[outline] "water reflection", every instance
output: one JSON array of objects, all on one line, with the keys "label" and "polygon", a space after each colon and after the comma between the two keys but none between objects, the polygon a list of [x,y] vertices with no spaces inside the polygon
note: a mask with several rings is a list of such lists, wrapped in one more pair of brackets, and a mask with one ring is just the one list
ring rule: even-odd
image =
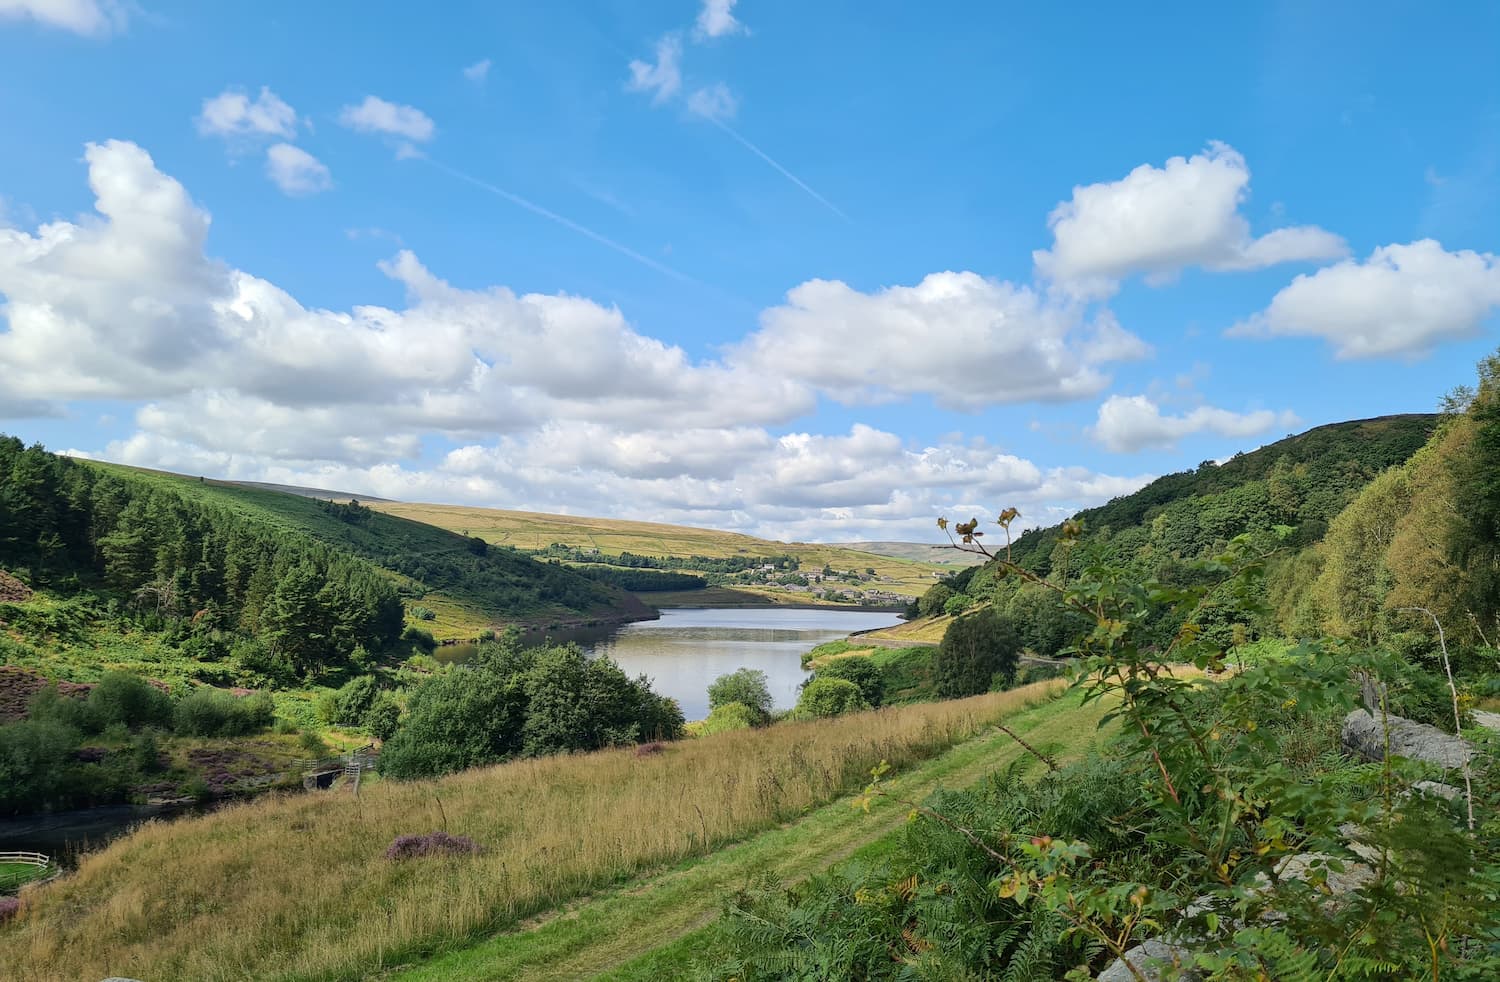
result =
[{"label": "water reflection", "polygon": [[661,620],[628,624],[603,639],[584,645],[587,650],[612,657],[629,675],[645,674],[653,680],[653,689],[678,701],[688,719],[700,719],[708,714],[707,687],[717,677],[745,666],[765,672],[776,709],[786,709],[794,705],[807,674],[800,665],[801,654],[818,644],[847,636],[851,632],[889,626],[899,622],[893,613],[841,610],[751,609],[706,609],[663,609]]}]

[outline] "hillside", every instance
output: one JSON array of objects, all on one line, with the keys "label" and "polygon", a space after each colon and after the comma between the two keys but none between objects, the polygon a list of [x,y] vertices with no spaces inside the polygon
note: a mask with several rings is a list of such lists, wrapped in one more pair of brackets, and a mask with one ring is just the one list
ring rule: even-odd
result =
[{"label": "hillside", "polygon": [[[1433,414],[1402,414],[1324,425],[1233,457],[1220,465],[1208,460],[1195,469],[1162,476],[1138,491],[1073,516],[1084,525],[1086,543],[1126,534],[1137,536],[1164,515],[1163,528],[1150,531],[1170,552],[1195,554],[1213,542],[1259,525],[1284,524],[1295,526],[1294,547],[1320,540],[1333,517],[1380,471],[1408,460],[1431,436],[1440,418]],[[1043,572],[1050,568],[1050,555],[1059,540],[1061,525],[1025,532],[1015,543],[1012,556],[1023,565]]]},{"label": "hillside", "polygon": [[[1262,551],[1271,552],[1270,581],[1283,582],[1283,571],[1323,540],[1330,524],[1377,475],[1410,459],[1432,435],[1440,422],[1437,415],[1407,414],[1321,426],[1220,463],[1206,462],[1195,469],[1165,476],[1138,491],[1073,516],[1083,529],[1076,541],[1064,545],[1061,525],[1026,531],[1012,545],[1013,561],[1044,576],[1066,573],[1069,577],[1097,564],[1117,566],[1133,576],[1178,584],[1189,583],[1188,563],[1216,552],[1238,534],[1257,535]],[[974,566],[954,574],[928,592],[920,605],[924,618],[897,629],[912,637],[939,641],[948,606],[991,601],[1017,625],[1027,649],[1047,657],[1064,648],[1080,625],[1077,618],[1061,611],[1048,591],[997,577],[991,568]],[[1004,549],[1003,532],[981,520],[985,546],[996,553]],[[1272,633],[1295,633],[1287,617],[1265,619],[1257,629]],[[1164,641],[1177,626],[1168,617],[1156,625]],[[1277,528],[1293,530],[1278,539]]]},{"label": "hillside", "polygon": [[694,556],[723,559],[791,556],[805,574],[828,567],[837,572],[874,570],[873,577],[863,587],[908,597],[922,593],[945,568],[935,564],[872,554],[836,544],[785,543],[717,530],[635,521],[568,516],[452,505],[375,502],[370,507],[381,512],[426,523],[515,549],[541,551],[554,544],[582,550],[597,550],[604,557],[616,557],[624,553],[647,557],[685,558]]},{"label": "hillside", "polygon": [[840,544],[847,548],[887,557],[949,566],[964,567],[982,563],[982,558],[954,550],[948,545],[898,541],[855,541]]},{"label": "hillside", "polygon": [[[563,619],[639,617],[649,613],[640,603],[618,590],[555,564],[538,562],[512,550],[490,550],[484,542],[420,521],[401,517],[358,503],[323,500],[321,492],[205,479],[99,463],[88,464],[114,472],[134,474],[141,480],[158,482],[189,499],[228,508],[279,529],[309,536],[393,573],[403,595],[417,600],[440,615],[427,625],[435,635],[473,637],[481,628],[505,623]],[[372,501],[382,508],[391,503]]]}]

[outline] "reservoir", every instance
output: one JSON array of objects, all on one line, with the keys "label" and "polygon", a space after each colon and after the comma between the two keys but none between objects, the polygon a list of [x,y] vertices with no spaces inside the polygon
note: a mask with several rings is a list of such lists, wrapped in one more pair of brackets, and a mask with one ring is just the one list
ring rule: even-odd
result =
[{"label": "reservoir", "polygon": [[764,671],[776,710],[789,709],[796,704],[800,686],[809,675],[801,666],[801,654],[822,643],[846,637],[853,632],[881,628],[901,623],[895,613],[833,609],[749,608],[665,608],[659,620],[636,622],[622,627],[597,640],[580,642],[587,652],[610,656],[629,676],[647,675],[655,692],[676,699],[688,721],[708,716],[707,687],[718,677],[743,667]]}]

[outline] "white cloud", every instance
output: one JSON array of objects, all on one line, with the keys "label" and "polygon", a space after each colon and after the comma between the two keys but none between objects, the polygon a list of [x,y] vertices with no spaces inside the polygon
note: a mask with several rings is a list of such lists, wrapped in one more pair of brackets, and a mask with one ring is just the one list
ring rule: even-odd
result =
[{"label": "white cloud", "polygon": [[285,194],[299,196],[314,194],[332,188],[332,181],[329,169],[311,154],[291,144],[279,143],[267,149],[267,174]]},{"label": "white cloud", "polygon": [[1344,240],[1317,227],[1305,226],[1279,229],[1255,239],[1239,209],[1248,194],[1250,173],[1242,155],[1223,143],[1212,143],[1205,151],[1190,158],[1172,157],[1161,169],[1144,163],[1120,181],[1075,187],[1071,199],[1056,206],[1047,221],[1055,239],[1052,248],[1032,254],[1039,274],[1081,296],[1100,297],[1111,295],[1123,278],[1140,272],[1157,282],[1165,281],[1191,265],[1213,270],[1254,269],[1285,262],[1330,260],[1348,254]]},{"label": "white cloud", "polygon": [[738,0],[703,0],[703,4],[695,23],[695,36],[701,39],[718,37],[747,32],[747,28],[733,16],[732,11]]},{"label": "white cloud", "polygon": [[420,110],[410,106],[397,104],[369,95],[360,104],[344,106],[340,113],[339,123],[358,132],[387,134],[418,142],[428,142],[435,135],[435,125],[431,118]]},{"label": "white cloud", "polygon": [[763,312],[760,329],[733,352],[732,362],[752,366],[763,375],[803,381],[842,403],[880,401],[928,393],[941,405],[968,411],[1002,403],[1083,398],[1098,393],[1109,381],[1102,369],[1107,363],[1143,357],[1150,349],[1106,314],[1092,325],[1084,325],[1080,305],[1050,300],[1028,287],[987,279],[971,272],[932,273],[914,286],[896,286],[865,294],[837,281],[812,280],[790,290],[785,304]]},{"label": "white cloud", "polygon": [[298,126],[298,117],[296,111],[267,87],[262,87],[258,96],[253,100],[244,92],[230,89],[204,101],[196,122],[199,133],[226,138],[265,137],[295,138]]},{"label": "white cloud", "polygon": [[463,73],[467,80],[479,84],[485,82],[492,66],[491,60],[486,58],[464,68]]},{"label": "white cloud", "polygon": [[738,108],[737,100],[725,83],[716,83],[712,85],[696,89],[688,98],[687,107],[692,114],[714,121],[720,121],[733,118]]},{"label": "white cloud", "polygon": [[680,68],[681,46],[680,38],[674,34],[667,34],[658,41],[655,48],[656,60],[655,64],[637,59],[629,63],[630,78],[626,84],[627,90],[651,93],[653,104],[660,104],[672,98],[680,90],[682,81]]},{"label": "white cloud", "polygon": [[1500,303],[1500,256],[1470,251],[1448,252],[1437,241],[1425,239],[1406,244],[1378,246],[1364,262],[1350,259],[1310,274],[1301,275],[1275,295],[1267,309],[1228,330],[1231,336],[1293,336],[1320,337],[1332,344],[1339,359],[1422,354],[1444,341],[1478,334],[1484,321]]},{"label": "white cloud", "polygon": [[[0,415],[57,413],[77,399],[136,401],[134,434],[103,449],[103,457],[192,473],[342,488],[366,494],[705,524],[788,538],[930,538],[934,518],[976,501],[989,510],[1015,504],[1037,523],[1137,487],[1148,478],[1041,467],[1004,449],[956,435],[915,447],[891,433],[857,423],[843,433],[771,432],[813,412],[822,385],[842,395],[843,378],[819,370],[786,374],[779,364],[760,364],[754,344],[705,361],[637,330],[620,311],[580,297],[452,287],[404,251],[380,267],[407,292],[399,306],[356,305],[344,310],[309,309],[276,285],[206,254],[210,216],[137,145],[117,142],[89,146],[86,155],[98,216],[0,233],[0,377],[6,380]],[[838,317],[869,320],[882,351],[977,405],[1014,398],[1028,385],[1050,398],[1081,377],[1089,390],[1094,361],[1139,354],[1140,343],[1107,319],[1084,329],[1071,309],[1054,308],[1027,291],[964,274],[940,274],[920,286],[869,296],[818,281],[792,292],[796,306],[769,315],[759,337],[800,324],[849,338]],[[926,364],[891,332],[939,324],[958,342],[983,341],[1012,353],[937,351]],[[454,448],[435,462],[423,456],[429,442]],[[976,365],[1006,369],[975,381],[968,374]],[[898,384],[893,374],[871,376],[890,393]],[[1012,312],[1032,319],[1012,329],[1005,321]]]},{"label": "white cloud", "polygon": [[31,19],[41,24],[86,36],[102,37],[125,29],[128,19],[126,6],[116,0],[0,0],[0,20],[10,19],[19,20]]},{"label": "white cloud", "polygon": [[1275,427],[1290,428],[1299,422],[1291,411],[1275,412],[1266,410],[1238,413],[1214,407],[1200,406],[1180,416],[1164,415],[1157,404],[1146,395],[1109,397],[1099,408],[1096,423],[1090,430],[1091,435],[1109,450],[1120,453],[1130,453],[1149,448],[1158,449],[1170,448],[1185,437],[1205,433],[1228,437],[1248,437],[1263,433]]}]

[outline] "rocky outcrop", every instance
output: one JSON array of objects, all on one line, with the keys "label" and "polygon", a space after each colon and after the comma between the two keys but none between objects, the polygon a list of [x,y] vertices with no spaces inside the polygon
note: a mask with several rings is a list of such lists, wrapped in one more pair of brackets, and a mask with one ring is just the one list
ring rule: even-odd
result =
[{"label": "rocky outcrop", "polygon": [[[1191,953],[1184,947],[1156,939],[1151,939],[1127,950],[1122,958],[1116,958],[1098,977],[1099,982],[1137,982],[1138,977],[1152,982],[1159,982],[1166,977],[1165,971],[1170,968],[1179,968],[1190,961]],[[1195,971],[1189,970],[1171,976],[1184,982],[1197,982],[1202,976]],[[1139,975],[1131,973],[1132,965]]]},{"label": "rocky outcrop", "polygon": [[1346,716],[1340,740],[1346,752],[1370,761],[1384,760],[1388,740],[1391,755],[1432,763],[1450,769],[1461,768],[1471,760],[1476,751],[1467,741],[1432,726],[1394,715],[1386,715],[1384,726],[1380,717],[1360,708]]}]

